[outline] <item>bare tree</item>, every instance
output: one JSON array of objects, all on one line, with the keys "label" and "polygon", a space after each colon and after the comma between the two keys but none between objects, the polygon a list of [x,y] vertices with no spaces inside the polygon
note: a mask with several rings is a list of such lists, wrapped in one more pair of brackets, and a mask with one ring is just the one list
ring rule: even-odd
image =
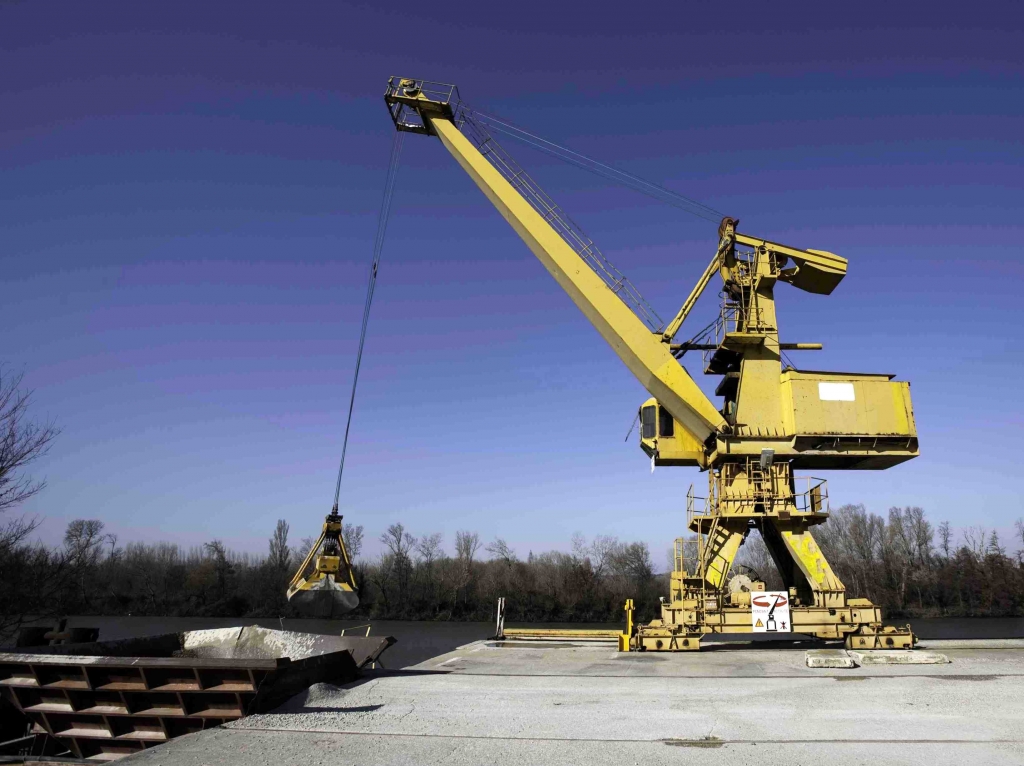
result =
[{"label": "bare tree", "polygon": [[108,538],[103,534],[104,522],[93,519],[76,519],[68,523],[65,531],[63,559],[74,578],[76,591],[75,598],[82,604],[89,608],[91,600],[89,590],[86,586],[86,581],[98,564],[102,555],[102,549]]},{"label": "bare tree", "polygon": [[370,567],[367,575],[369,582],[373,584],[380,595],[385,616],[389,616],[391,609],[391,582],[395,573],[395,555],[384,551],[379,557],[375,565]]},{"label": "bare tree", "polygon": [[304,537],[298,546],[293,549],[294,557],[301,563],[309,553],[317,539],[318,538],[311,537]]},{"label": "bare tree", "polygon": [[30,619],[51,619],[62,613],[65,602],[65,592],[71,582],[71,571],[61,550],[52,551],[40,544],[18,544],[0,552],[0,637],[0,641],[11,637]]},{"label": "bare tree", "polygon": [[468,563],[472,562],[481,545],[478,534],[465,531],[457,531],[456,536],[455,545],[457,558]]},{"label": "bare tree", "polygon": [[458,605],[460,593],[466,603],[469,599],[469,595],[474,577],[474,559],[481,546],[479,535],[468,531],[457,531],[455,541],[456,560],[451,580],[451,608],[449,614],[453,613]]},{"label": "bare tree", "polygon": [[443,533],[433,533],[435,534],[422,536],[416,544],[416,550],[420,556],[423,563],[429,568],[437,558],[438,559],[442,554]]},{"label": "bare tree", "polygon": [[939,548],[947,561],[950,557],[952,549],[952,533],[949,521],[943,521],[938,528]]},{"label": "bare tree", "polygon": [[962,530],[963,546],[975,559],[980,559],[984,557],[988,535],[987,531],[984,527],[979,525],[966,528]]},{"label": "bare tree", "polygon": [[416,543],[416,538],[406,531],[403,524],[399,523],[389,526],[386,532],[380,536],[380,540],[390,551],[394,555],[399,559],[406,560],[410,559],[410,554]]},{"label": "bare tree", "polygon": [[882,544],[882,557],[884,568],[896,591],[899,607],[906,606],[909,586],[915,586],[918,594],[919,604],[923,604],[923,588],[930,573],[929,566],[932,556],[932,526],[925,520],[923,510],[919,507],[898,508],[894,507],[889,509],[889,518]]},{"label": "bare tree", "polygon": [[23,376],[19,374],[9,374],[0,366],[0,513],[8,511],[41,491],[45,486],[45,480],[35,480],[24,472],[29,465],[47,453],[59,431],[54,422],[36,423],[28,419],[28,410],[32,393],[21,388]]},{"label": "bare tree", "polygon": [[208,553],[213,565],[218,591],[220,598],[224,598],[228,590],[228,584],[234,573],[234,565],[229,561],[226,548],[221,541],[216,539],[203,545],[204,550]]},{"label": "bare tree", "polygon": [[503,562],[510,567],[518,561],[517,555],[504,539],[497,537],[494,541],[486,546],[485,550],[491,554],[494,558]]},{"label": "bare tree", "polygon": [[102,521],[91,519],[77,519],[68,523],[64,537],[64,544],[73,561],[88,564],[93,564],[97,563],[102,553],[102,546],[107,540],[107,536],[103,534],[104,525]]},{"label": "bare tree", "polygon": [[747,568],[758,579],[764,582],[768,590],[781,590],[785,587],[781,576],[759,530],[752,530],[744,541],[735,560],[736,564]]},{"label": "bare tree", "polygon": [[599,579],[607,574],[609,570],[612,555],[619,545],[618,539],[613,536],[599,535],[594,538],[589,551],[595,577]]},{"label": "bare tree", "polygon": [[589,557],[590,549],[587,543],[586,538],[581,532],[575,532],[571,538],[571,547],[574,563],[581,564]]},{"label": "bare tree", "polygon": [[612,557],[612,565],[616,572],[633,582],[638,588],[647,585],[653,576],[653,564],[648,546],[645,542],[635,542],[618,546]]},{"label": "bare tree", "polygon": [[286,571],[289,567],[291,556],[291,551],[287,543],[290,527],[286,520],[279,519],[273,534],[269,541],[269,560],[271,565],[275,568],[281,571]]},{"label": "bare tree", "polygon": [[380,539],[383,544],[388,548],[393,559],[393,567],[397,584],[397,607],[400,611],[404,605],[412,568],[412,562],[410,554],[416,543],[416,538],[406,531],[401,523],[390,525]]},{"label": "bare tree", "polygon": [[435,533],[421,536],[415,546],[416,551],[419,557],[419,579],[422,585],[422,595],[427,603],[432,604],[435,612],[440,609],[438,568],[442,570],[442,576],[444,567],[438,565],[438,560],[442,565],[445,559],[443,548],[443,533]]},{"label": "bare tree", "polygon": [[[45,480],[34,480],[25,470],[35,461],[47,453],[60,431],[53,422],[39,423],[29,420],[28,413],[32,392],[22,389],[22,374],[10,374],[0,365],[0,514],[7,512],[38,493],[45,487]],[[38,551],[21,550],[29,536],[38,527],[38,520],[21,517],[0,522],[0,571],[26,571],[29,558],[35,565],[41,562],[43,554]],[[0,628],[6,627],[12,630],[22,622],[22,616],[12,612],[5,612],[6,619],[0,620]],[[40,566],[35,573],[36,578],[49,578],[59,567]],[[16,598],[2,605],[4,609],[17,609]],[[37,589],[47,589],[49,584],[39,581],[36,585]],[[4,585],[10,585],[11,579],[4,579]]]},{"label": "bare tree", "polygon": [[354,525],[346,523],[343,526],[343,540],[347,550],[350,560],[354,562],[361,552],[363,544],[364,528],[362,525]]}]

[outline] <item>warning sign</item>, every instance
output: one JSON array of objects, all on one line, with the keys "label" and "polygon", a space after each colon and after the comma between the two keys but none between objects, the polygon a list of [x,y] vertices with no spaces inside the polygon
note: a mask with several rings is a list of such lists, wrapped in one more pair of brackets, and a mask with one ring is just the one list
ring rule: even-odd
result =
[{"label": "warning sign", "polygon": [[751,597],[753,633],[764,633],[791,632],[790,613],[788,594],[784,591],[777,591],[773,592],[752,592]]}]

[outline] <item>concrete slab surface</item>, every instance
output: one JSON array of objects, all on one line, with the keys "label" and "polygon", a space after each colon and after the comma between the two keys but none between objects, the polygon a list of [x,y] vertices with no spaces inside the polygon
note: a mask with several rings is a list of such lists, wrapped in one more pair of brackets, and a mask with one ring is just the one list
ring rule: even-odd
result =
[{"label": "concrete slab surface", "polygon": [[855,668],[857,664],[852,656],[844,649],[814,649],[806,651],[805,656],[806,665],[810,668]]},{"label": "concrete slab surface", "polygon": [[880,665],[836,670],[807,668],[804,648],[743,648],[673,654],[619,653],[604,646],[508,647],[482,640],[403,671],[379,672],[346,687],[316,686],[272,713],[251,716],[227,727],[177,739],[127,759],[124,763],[197,764],[361,764],[510,762],[566,764],[697,763],[784,765],[804,763],[857,764],[1024,764],[1024,651],[986,648],[949,650],[952,665]]},{"label": "concrete slab surface", "polygon": [[988,639],[931,639],[923,640],[918,644],[918,648],[923,649],[943,650],[956,648],[965,649],[975,648],[992,649],[1024,649],[1024,639],[1004,638]]},{"label": "concrete slab surface", "polygon": [[926,665],[946,664],[950,662],[946,655],[937,652],[920,649],[908,650],[854,650],[850,649],[848,654],[860,665]]}]

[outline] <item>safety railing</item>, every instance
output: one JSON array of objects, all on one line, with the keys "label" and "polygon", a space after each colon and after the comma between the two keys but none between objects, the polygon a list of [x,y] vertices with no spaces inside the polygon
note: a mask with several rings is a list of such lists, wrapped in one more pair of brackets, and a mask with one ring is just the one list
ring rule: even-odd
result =
[{"label": "safety railing", "polygon": [[789,464],[781,463],[762,468],[759,460],[754,458],[738,463],[727,463],[716,473],[710,471],[707,497],[695,496],[693,485],[688,490],[686,498],[688,527],[697,518],[725,514],[740,513],[754,505],[760,505],[766,510],[783,510],[788,506],[791,513],[828,514],[829,508],[827,481],[816,477],[806,476],[792,477]]},{"label": "safety railing", "polygon": [[739,285],[745,287],[752,287],[758,273],[770,276],[778,276],[780,270],[779,259],[776,253],[770,250],[760,251],[737,248],[734,251],[734,261],[731,270],[731,278]]},{"label": "safety railing", "polygon": [[754,303],[744,306],[739,303],[725,300],[720,307],[719,313],[708,335],[714,334],[714,348],[707,348],[702,351],[702,360],[705,372],[709,372],[709,366],[714,355],[723,344],[728,334],[740,332],[755,332],[771,330],[763,320],[763,310]]},{"label": "safety railing", "polygon": [[830,512],[827,481],[814,477],[807,476],[805,477],[795,477],[794,481],[796,488],[794,499],[798,513],[826,514]]},{"label": "safety railing", "polygon": [[689,527],[695,518],[699,516],[703,517],[711,515],[713,510],[712,497],[699,497],[694,494],[693,484],[688,489],[686,498],[687,504],[687,526]]},{"label": "safety railing", "polygon": [[414,99],[421,96],[430,101],[448,108],[454,117],[462,111],[462,106],[458,88],[454,85],[394,76],[388,80],[385,98],[394,123],[399,130],[422,133],[429,132],[419,109],[411,103],[406,103],[398,99]]},{"label": "safety railing", "polygon": [[687,576],[694,576],[699,568],[700,540],[696,537],[678,538],[674,541],[674,571],[682,573]]},{"label": "safety railing", "polygon": [[341,637],[345,637],[347,631],[363,631],[365,628],[364,637],[369,637],[372,628],[372,624],[362,624],[364,625],[351,626],[341,629],[340,634]]}]

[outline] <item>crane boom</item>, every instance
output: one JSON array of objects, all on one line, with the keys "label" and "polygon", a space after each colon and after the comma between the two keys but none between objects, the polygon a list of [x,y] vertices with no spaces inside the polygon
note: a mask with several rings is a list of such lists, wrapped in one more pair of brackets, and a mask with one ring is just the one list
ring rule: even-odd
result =
[{"label": "crane boom", "polygon": [[435,135],[477,185],[641,383],[683,427],[702,443],[715,433],[728,432],[729,426],[710,399],[705,395],[673,355],[668,344],[662,342],[660,333],[652,333],[636,315],[585,261],[463,134],[455,125],[450,110],[441,109],[436,102],[417,92],[402,99],[415,105],[423,122],[423,132]]},{"label": "crane boom", "polygon": [[671,353],[670,348],[651,332],[629,308],[447,118],[430,116],[428,120],[432,129],[449,151],[646,389],[661,402],[677,421],[701,441],[726,426],[726,421]]},{"label": "crane boom", "polygon": [[[845,639],[849,648],[913,647],[913,631],[883,626],[880,609],[865,598],[851,598],[809,530],[829,518],[826,482],[793,473],[798,468],[884,469],[918,456],[918,446],[909,386],[886,375],[797,369],[781,356],[784,348],[820,348],[820,344],[780,343],[774,288],[779,281],[818,295],[829,295],[846,275],[847,260],[827,251],[794,248],[737,232],[737,219],[722,217],[716,254],[674,319],[665,327],[640,295],[477,122],[454,86],[393,77],[384,96],[397,130],[436,135],[653,397],[640,406],[640,447],[655,465],[699,467],[708,471],[707,496],[687,495],[687,527],[696,537],[676,540],[668,601],[663,600],[660,618],[620,635],[619,648],[672,651],[698,649],[703,634],[778,631],[760,622],[753,609],[753,593],[729,574],[738,551],[752,528],[759,529],[786,591],[766,594],[764,582],[746,579],[749,589],[791,606],[782,628],[829,639]],[[671,342],[717,271],[723,281],[719,318],[686,344]],[[721,377],[715,393],[725,401],[719,412],[672,354],[689,348],[704,350],[704,373]]]}]

